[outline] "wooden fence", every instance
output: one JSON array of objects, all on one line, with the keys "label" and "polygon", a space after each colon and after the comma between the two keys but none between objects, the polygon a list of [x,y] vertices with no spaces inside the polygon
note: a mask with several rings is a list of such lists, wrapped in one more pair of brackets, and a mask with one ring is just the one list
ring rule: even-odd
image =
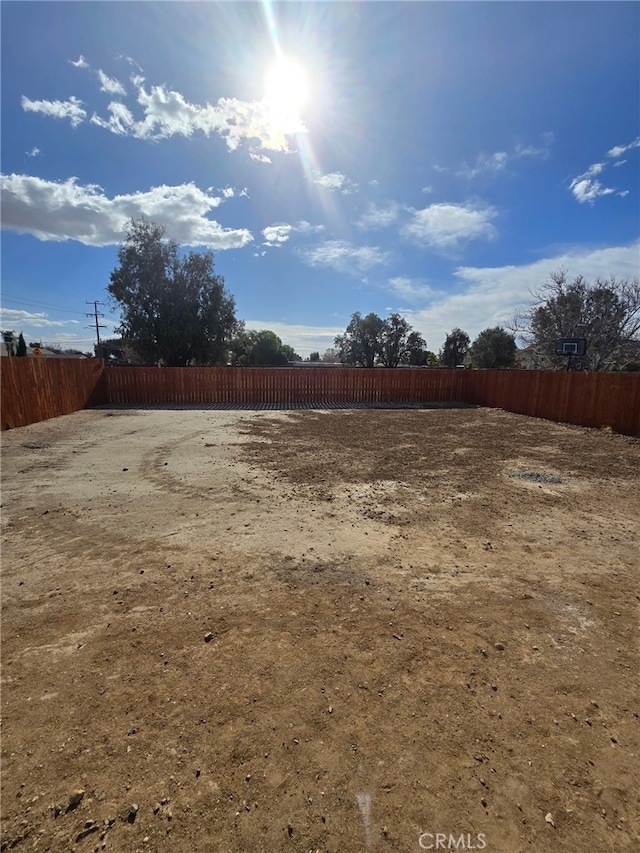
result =
[{"label": "wooden fence", "polygon": [[0,362],[0,386],[1,398],[0,421],[2,430],[26,425],[107,402],[104,390],[104,366],[101,360],[65,359],[40,359],[36,357],[1,357]]},{"label": "wooden fence", "polygon": [[273,404],[289,405],[312,404],[453,402],[463,402],[464,384],[462,371],[450,370],[330,368],[157,368],[112,367],[105,370],[107,398],[111,404]]},{"label": "wooden fence", "polygon": [[617,432],[640,437],[640,373],[610,373],[510,370],[465,370],[465,401],[477,405],[500,408],[516,413],[589,427],[610,427]]},{"label": "wooden fence", "polygon": [[158,368],[104,367],[100,360],[13,358],[2,358],[2,429],[16,427],[101,404],[149,405],[212,404],[231,405],[254,404],[305,405],[455,402],[502,408],[507,411],[590,427],[608,426],[618,432],[640,437],[640,374],[502,370],[393,369],[327,368]]}]

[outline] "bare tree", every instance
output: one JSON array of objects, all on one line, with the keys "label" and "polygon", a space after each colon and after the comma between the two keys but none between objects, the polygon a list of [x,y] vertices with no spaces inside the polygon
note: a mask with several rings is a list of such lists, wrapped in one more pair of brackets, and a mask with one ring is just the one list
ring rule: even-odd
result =
[{"label": "bare tree", "polygon": [[515,317],[510,327],[551,366],[560,368],[566,366],[566,359],[555,357],[555,340],[562,338],[586,338],[588,353],[577,362],[581,368],[597,371],[619,369],[632,360],[640,358],[640,285],[637,279],[598,278],[592,285],[581,275],[569,282],[565,269],[551,274],[539,290],[532,293],[535,301],[525,312]]}]

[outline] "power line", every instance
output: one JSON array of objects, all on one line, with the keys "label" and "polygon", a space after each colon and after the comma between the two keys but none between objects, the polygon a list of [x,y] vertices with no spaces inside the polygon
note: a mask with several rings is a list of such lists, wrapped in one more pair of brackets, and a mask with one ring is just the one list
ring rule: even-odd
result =
[{"label": "power line", "polygon": [[[28,299],[7,296],[3,296],[2,301],[19,305],[23,305],[41,307],[45,308],[50,311],[63,312],[74,314],[82,314],[83,312],[61,306],[55,306],[51,304]],[[14,309],[6,309],[9,310],[16,310]],[[29,313],[27,310],[25,313]]]},{"label": "power line", "polygon": [[[49,311],[53,311],[74,314],[81,314],[85,313],[69,308],[55,305],[25,298],[12,297],[8,296],[2,296],[2,302],[9,302],[18,305],[23,305],[40,307],[45,308]],[[115,323],[119,322],[116,318],[110,315],[104,315],[106,319],[113,321]],[[17,310],[8,307],[6,310]],[[26,310],[25,313],[31,313]],[[94,304],[90,302],[87,304]]]},{"label": "power line", "polygon": [[[105,315],[99,312],[97,306],[105,304],[94,299],[93,303],[88,301],[86,304],[94,304],[94,312],[85,314],[85,316],[94,318],[97,341],[97,350],[96,354],[98,358],[102,358],[102,352],[100,338],[100,328],[106,328],[106,325],[100,325],[98,321],[99,317],[104,318]],[[88,326],[84,328],[92,328]]]}]

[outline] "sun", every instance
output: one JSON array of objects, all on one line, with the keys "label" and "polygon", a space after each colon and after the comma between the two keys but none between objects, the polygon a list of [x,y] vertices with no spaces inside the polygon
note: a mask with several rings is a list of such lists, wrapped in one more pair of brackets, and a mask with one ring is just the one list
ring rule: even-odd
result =
[{"label": "sun", "polygon": [[283,57],[279,57],[269,69],[265,78],[265,100],[275,113],[292,117],[297,117],[302,110],[308,98],[309,92],[309,81],[307,73],[301,64],[294,60]]}]

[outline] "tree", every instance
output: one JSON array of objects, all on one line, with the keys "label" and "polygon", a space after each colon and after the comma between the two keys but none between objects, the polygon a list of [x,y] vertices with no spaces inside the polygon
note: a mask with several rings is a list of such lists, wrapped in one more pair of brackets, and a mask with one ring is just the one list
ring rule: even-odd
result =
[{"label": "tree", "polygon": [[339,359],[342,363],[371,368],[378,364],[388,367],[396,367],[400,364],[421,363],[426,344],[421,335],[413,330],[406,320],[399,314],[391,314],[385,321],[373,312],[363,318],[360,312],[354,312],[344,334],[336,337],[335,342]]},{"label": "tree", "polygon": [[254,331],[241,328],[231,343],[231,363],[240,366],[284,366],[290,361],[301,361],[300,357],[291,346],[282,343],[281,339],[272,331],[268,330]]},{"label": "tree", "polygon": [[376,313],[369,313],[364,319],[360,313],[355,311],[343,335],[336,336],[334,342],[339,354],[340,360],[344,363],[370,368],[374,367],[376,362],[380,355],[384,322]]},{"label": "tree", "polygon": [[446,337],[444,344],[439,353],[439,360],[442,365],[451,368],[464,364],[470,345],[470,339],[467,333],[459,328],[455,328]]},{"label": "tree", "polygon": [[320,360],[325,363],[340,363],[341,360],[339,351],[334,347],[328,347],[322,355]]},{"label": "tree", "polygon": [[22,331],[19,335],[17,344],[16,355],[19,357],[27,357],[27,346],[23,336]]},{"label": "tree", "polygon": [[320,353],[317,351],[313,351],[315,352],[310,353],[309,358],[308,357],[309,362],[319,362],[320,360]]},{"label": "tree", "polygon": [[481,331],[469,350],[471,363],[474,368],[499,368],[510,367],[514,363],[517,349],[514,336],[501,327],[497,326]]},{"label": "tree", "polygon": [[387,367],[396,367],[402,363],[410,363],[421,364],[427,344],[419,333],[411,330],[409,323],[399,314],[393,313],[384,322],[382,330],[382,338],[380,350],[380,363]]},{"label": "tree", "polygon": [[423,366],[434,367],[438,365],[438,356],[431,351],[419,348],[410,353],[409,364],[413,366]]},{"label": "tree", "polygon": [[119,304],[122,314],[121,326],[116,331],[129,340],[143,359],[150,362],[161,361],[168,366],[184,366],[190,364],[215,364],[226,363],[229,342],[237,327],[234,298],[224,289],[224,279],[214,273],[214,258],[211,252],[181,254],[175,241],[165,239],[165,229],[154,222],[132,220],[129,231],[118,251],[119,266],[112,272],[107,290],[114,301]]},{"label": "tree", "polygon": [[587,354],[579,360],[581,368],[592,370],[620,369],[628,362],[640,358],[640,285],[638,280],[616,279],[613,275],[607,279],[597,278],[592,285],[581,275],[569,281],[565,270],[552,273],[540,289],[532,294],[536,301],[524,314],[516,317],[512,328],[520,334],[527,344],[534,345],[537,352],[546,358],[549,364],[556,367],[566,367],[566,358],[555,357],[555,341],[561,338],[585,338],[587,342]]},{"label": "tree", "polygon": [[288,362],[301,361],[302,359],[300,355],[294,350],[294,348],[287,344],[281,344],[281,351],[285,356]]},{"label": "tree", "polygon": [[11,356],[15,355],[15,331],[8,330],[1,331],[2,336],[8,356]]}]

